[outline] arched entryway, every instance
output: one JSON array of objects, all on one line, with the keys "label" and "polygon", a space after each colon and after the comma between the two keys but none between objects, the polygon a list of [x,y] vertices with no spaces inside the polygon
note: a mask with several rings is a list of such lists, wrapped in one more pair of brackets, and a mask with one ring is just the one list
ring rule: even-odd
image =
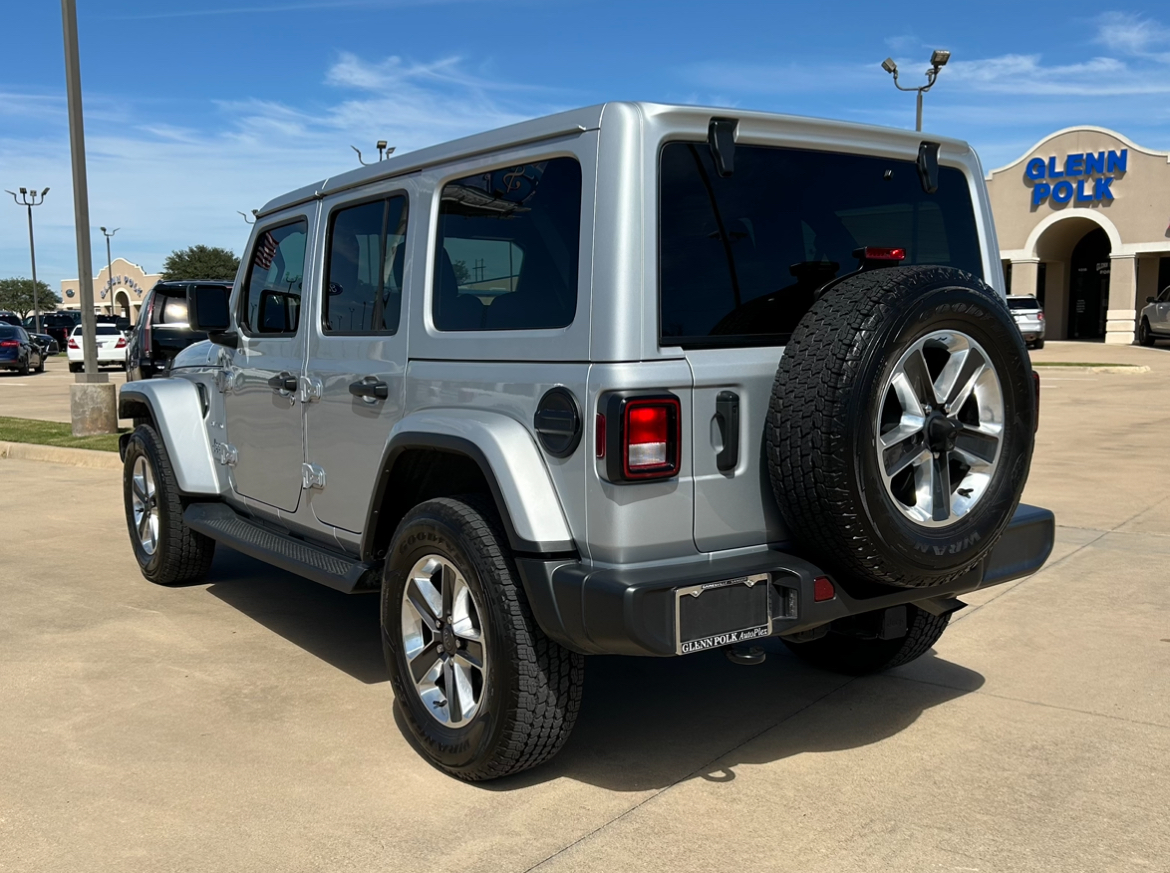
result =
[{"label": "arched entryway", "polygon": [[128,293],[124,290],[120,289],[115,293],[114,302],[114,314],[119,317],[130,319],[131,315],[130,299]]},{"label": "arched entryway", "polygon": [[1098,228],[1084,235],[1072,250],[1069,267],[1067,334],[1068,339],[1104,339],[1109,296],[1110,254],[1110,241],[1104,229]]}]

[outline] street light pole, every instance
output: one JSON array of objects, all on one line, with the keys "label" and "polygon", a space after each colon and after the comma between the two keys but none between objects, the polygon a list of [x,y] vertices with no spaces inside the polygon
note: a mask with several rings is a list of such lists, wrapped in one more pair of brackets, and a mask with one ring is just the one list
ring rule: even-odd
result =
[{"label": "street light pole", "polygon": [[108,264],[107,271],[107,282],[110,293],[111,315],[116,317],[115,306],[116,306],[113,295],[112,265],[111,252],[111,238],[121,228],[116,228],[108,232],[105,226],[99,228],[106,238],[107,254],[107,260]]},{"label": "street light pole", "polygon": [[32,207],[42,204],[49,188],[45,188],[38,194],[35,189],[27,189],[21,186],[19,201],[16,193],[11,191],[5,191],[12,195],[17,205],[25,205],[27,209],[30,243],[30,249],[35,327],[36,333],[41,334],[41,324],[38,294],[32,212]]},{"label": "street light pole", "polygon": [[896,64],[891,57],[886,59],[880,64],[886,72],[892,75],[895,86],[898,90],[907,92],[916,91],[916,131],[922,131],[923,99],[924,93],[930,90],[935,83],[940,69],[948,63],[951,53],[946,50],[934,50],[931,57],[931,68],[926,71],[927,82],[924,86],[910,87],[903,87],[898,80],[899,71]]},{"label": "street light pole", "polygon": [[106,375],[98,372],[96,348],[96,321],[94,309],[92,260],[90,232],[76,4],[76,0],[61,0],[71,154],[79,285],[81,304],[84,373],[78,373],[70,392],[72,428],[74,436],[117,432],[117,410],[116,389]]}]

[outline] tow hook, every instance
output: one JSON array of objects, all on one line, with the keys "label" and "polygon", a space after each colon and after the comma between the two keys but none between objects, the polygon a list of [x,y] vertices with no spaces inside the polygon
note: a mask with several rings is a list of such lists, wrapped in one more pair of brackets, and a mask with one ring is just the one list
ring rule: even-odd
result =
[{"label": "tow hook", "polygon": [[764,663],[767,654],[762,647],[757,645],[747,646],[749,645],[738,644],[723,647],[724,654],[732,663],[740,665],[756,665]]}]

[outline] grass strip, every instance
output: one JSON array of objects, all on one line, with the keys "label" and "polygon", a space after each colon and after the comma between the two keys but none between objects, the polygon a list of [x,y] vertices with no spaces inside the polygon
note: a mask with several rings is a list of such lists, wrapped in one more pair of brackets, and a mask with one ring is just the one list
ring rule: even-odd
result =
[{"label": "grass strip", "polygon": [[118,436],[127,429],[121,429],[119,433],[77,437],[72,434],[71,424],[65,423],[0,416],[0,441],[27,443],[70,448],[78,448],[114,452],[118,451]]}]

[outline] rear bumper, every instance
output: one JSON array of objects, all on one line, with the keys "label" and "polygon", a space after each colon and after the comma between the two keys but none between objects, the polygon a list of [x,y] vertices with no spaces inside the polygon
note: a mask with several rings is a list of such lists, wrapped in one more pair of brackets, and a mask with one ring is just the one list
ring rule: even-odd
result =
[{"label": "rear bumper", "polygon": [[[999,543],[984,561],[955,582],[927,589],[903,589],[836,578],[804,560],[778,551],[712,559],[699,563],[631,568],[599,568],[575,560],[516,559],[534,616],[546,634],[562,645],[581,653],[669,656],[677,653],[675,589],[766,573],[771,585],[771,636],[793,636],[845,617],[915,602],[934,612],[957,608],[954,597],[1030,575],[1041,567],[1052,551],[1055,523],[1051,511],[1021,504]],[[837,591],[833,600],[814,601],[814,579],[828,575]]]}]

